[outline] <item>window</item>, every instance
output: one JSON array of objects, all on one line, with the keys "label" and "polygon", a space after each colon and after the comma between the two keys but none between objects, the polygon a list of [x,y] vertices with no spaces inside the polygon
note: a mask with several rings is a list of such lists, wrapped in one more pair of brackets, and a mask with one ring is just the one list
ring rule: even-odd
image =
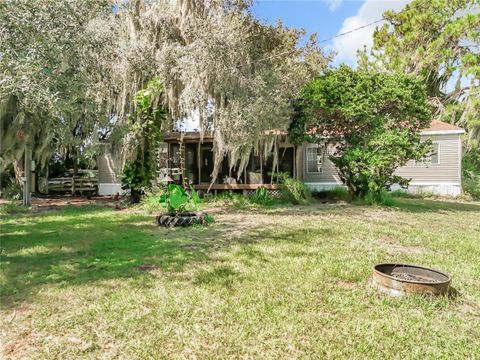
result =
[{"label": "window", "polygon": [[437,141],[436,143],[432,143],[432,152],[430,155],[430,163],[433,164],[439,164],[440,160],[439,148],[439,144]]},{"label": "window", "polygon": [[428,165],[426,166],[433,165],[438,165],[440,162],[440,146],[438,142],[433,142],[432,145],[432,151],[428,154],[421,160],[419,161],[415,161],[416,166],[417,165],[424,165],[422,166]]},{"label": "window", "polygon": [[324,160],[324,146],[317,146],[313,145],[306,148],[306,163],[307,173],[321,173]]}]

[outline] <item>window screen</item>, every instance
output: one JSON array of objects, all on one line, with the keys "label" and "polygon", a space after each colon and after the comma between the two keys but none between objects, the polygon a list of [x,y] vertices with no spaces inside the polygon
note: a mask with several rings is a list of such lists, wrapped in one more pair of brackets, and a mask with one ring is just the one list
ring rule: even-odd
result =
[{"label": "window screen", "polygon": [[318,146],[320,147],[307,147],[306,150],[306,162],[307,172],[310,173],[318,173],[322,172],[323,160],[323,147]]},{"label": "window screen", "polygon": [[440,161],[439,154],[439,143],[432,143],[432,152],[430,158],[431,164],[439,164],[439,159]]}]

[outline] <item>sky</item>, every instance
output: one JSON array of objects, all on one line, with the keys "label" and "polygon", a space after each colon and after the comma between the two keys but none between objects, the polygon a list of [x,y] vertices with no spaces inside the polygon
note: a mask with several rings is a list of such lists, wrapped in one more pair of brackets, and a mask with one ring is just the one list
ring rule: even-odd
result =
[{"label": "sky", "polygon": [[[291,27],[304,28],[307,32],[307,36],[312,33],[317,33],[320,40],[327,39],[339,34],[367,24],[382,18],[382,13],[387,10],[400,10],[412,0],[254,0],[253,12],[257,18],[261,19],[268,23],[274,24],[276,19],[280,19],[285,25]],[[350,65],[356,65],[356,53],[358,49],[362,49],[365,44],[368,48],[372,43],[372,35],[375,27],[383,23],[379,23],[329,41],[322,44],[327,51],[333,50],[337,53],[334,64],[346,63]]]}]

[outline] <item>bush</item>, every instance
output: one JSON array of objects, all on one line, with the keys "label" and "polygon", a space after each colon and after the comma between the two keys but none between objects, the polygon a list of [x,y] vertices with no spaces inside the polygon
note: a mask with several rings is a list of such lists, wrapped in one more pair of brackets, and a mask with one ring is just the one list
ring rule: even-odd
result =
[{"label": "bush", "polygon": [[314,197],[322,200],[326,200],[339,201],[339,200],[348,201],[350,200],[350,196],[346,188],[344,187],[336,187],[328,190],[318,191],[317,191],[312,194]]},{"label": "bush", "polygon": [[260,187],[255,190],[255,192],[249,198],[250,202],[256,204],[270,206],[280,202],[280,200],[270,195],[268,191],[265,187]]},{"label": "bush", "polygon": [[141,207],[146,211],[150,213],[156,212],[160,212],[164,210],[164,207],[161,205],[160,200],[161,196],[165,193],[164,189],[154,193],[148,193],[141,201]]},{"label": "bush", "polygon": [[474,143],[471,149],[465,155],[463,159],[463,171],[462,186],[464,191],[475,199],[480,199],[480,144]]},{"label": "bush", "polygon": [[137,159],[131,163],[125,165],[121,179],[121,185],[123,190],[131,191],[130,192],[131,203],[139,203],[144,189],[149,187],[154,176],[154,172],[153,172],[151,167],[145,167],[144,162],[139,159]]},{"label": "bush", "polygon": [[282,199],[295,205],[304,204],[309,204],[312,198],[312,195],[310,191],[303,182],[300,181],[291,177],[287,173],[282,173],[278,175],[280,183],[280,190],[282,194]]},{"label": "bush", "polygon": [[0,214],[18,214],[25,213],[29,211],[29,208],[15,202],[16,201],[12,201],[1,205],[0,206]]},{"label": "bush", "polygon": [[230,192],[222,192],[215,196],[206,197],[202,200],[206,203],[215,206],[230,206],[241,209],[247,207],[251,205],[251,203],[248,198],[241,194]]},{"label": "bush", "polygon": [[414,193],[408,192],[404,190],[396,190],[391,192],[390,191],[390,196],[394,198],[420,198],[421,196]]},{"label": "bush", "polygon": [[8,178],[5,187],[2,189],[1,194],[2,198],[13,200],[20,200],[22,197],[22,187],[16,182],[14,178]]},{"label": "bush", "polygon": [[361,204],[373,205],[390,206],[395,206],[396,202],[394,198],[392,197],[391,193],[386,191],[383,191],[379,193],[377,192],[371,192],[367,193],[363,199],[357,201],[356,203]]},{"label": "bush", "polygon": [[336,69],[329,69],[306,85],[302,93],[300,104],[306,117],[307,125],[315,126],[317,135],[329,134],[329,140],[317,139],[325,145],[332,144],[335,149],[327,156],[335,166],[342,181],[347,187],[353,198],[362,199],[372,192],[380,195],[382,191],[390,190],[391,185],[396,184],[407,187],[409,180],[396,175],[396,168],[405,165],[410,159],[421,160],[431,152],[430,140],[422,141],[419,130],[428,126],[431,116],[426,89],[420,78],[399,73],[378,72],[362,69],[354,69],[343,65]]},{"label": "bush", "polygon": [[160,195],[159,200],[159,204],[171,214],[180,214],[184,212],[188,212],[196,210],[201,201],[197,192],[191,187],[188,193],[182,186],[174,184],[169,184],[167,187],[167,191]]},{"label": "bush", "polygon": [[242,195],[244,194],[229,192],[223,192],[217,195],[209,197],[204,199],[204,202],[216,206],[229,206],[240,209],[255,206],[255,205],[270,206],[286,202],[284,200],[271,196],[266,188],[260,187],[249,197]]}]

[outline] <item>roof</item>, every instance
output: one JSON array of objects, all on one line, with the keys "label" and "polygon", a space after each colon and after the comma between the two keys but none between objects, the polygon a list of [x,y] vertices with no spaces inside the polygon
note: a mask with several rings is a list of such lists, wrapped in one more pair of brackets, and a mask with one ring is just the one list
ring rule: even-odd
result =
[{"label": "roof", "polygon": [[[175,132],[163,132],[164,142],[176,142],[183,138],[183,141],[189,142],[193,142],[201,140],[201,133],[198,131],[179,132],[173,131]],[[289,135],[287,131],[276,129],[266,130],[263,135],[272,136],[272,135],[279,136],[284,136]],[[203,137],[204,142],[212,142],[213,138],[213,132],[209,131],[208,132],[204,132]]]},{"label": "roof", "polygon": [[[169,142],[173,141],[175,142],[180,140],[181,138],[185,141],[197,141],[201,139],[201,133],[197,131],[192,131],[190,132],[164,132],[163,135],[164,137],[164,141]],[[213,133],[211,132],[204,132],[203,136],[203,140],[212,142],[213,137]]]},{"label": "roof", "polygon": [[[432,120],[428,128],[422,129],[421,133],[427,135],[442,134],[460,134],[465,133],[463,129],[457,126],[444,122],[436,120]],[[164,132],[164,141],[169,142],[175,142],[179,141],[183,134],[183,140],[187,142],[198,142],[201,138],[201,133],[197,131],[193,131],[189,132]],[[265,131],[265,135],[288,135],[288,132],[277,129],[273,129]],[[206,142],[213,142],[213,132],[205,132],[203,135],[203,140]],[[311,128],[306,132],[311,134],[315,133],[315,128]]]},{"label": "roof", "polygon": [[446,132],[463,133],[464,131],[463,129],[457,126],[444,122],[436,120],[432,120],[428,128],[422,130],[422,133],[439,132]]}]

